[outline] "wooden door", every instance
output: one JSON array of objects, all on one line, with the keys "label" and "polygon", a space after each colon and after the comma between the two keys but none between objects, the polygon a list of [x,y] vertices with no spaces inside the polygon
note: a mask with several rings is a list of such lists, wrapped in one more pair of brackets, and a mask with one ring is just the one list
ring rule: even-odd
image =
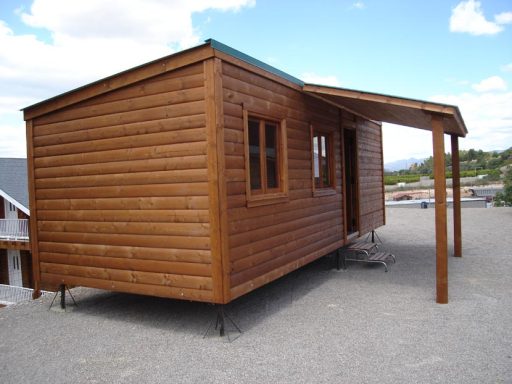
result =
[{"label": "wooden door", "polygon": [[8,263],[9,285],[22,287],[23,285],[22,279],[20,251],[16,250],[8,249],[7,251]]},{"label": "wooden door", "polygon": [[344,175],[345,195],[345,222],[347,230],[347,236],[350,237],[350,236],[358,233],[359,229],[358,206],[359,208],[358,187],[357,156],[357,151],[356,130],[344,129],[343,134]]},{"label": "wooden door", "polygon": [[4,198],[4,203],[5,219],[18,219],[18,215],[16,206],[11,203],[5,199]]}]

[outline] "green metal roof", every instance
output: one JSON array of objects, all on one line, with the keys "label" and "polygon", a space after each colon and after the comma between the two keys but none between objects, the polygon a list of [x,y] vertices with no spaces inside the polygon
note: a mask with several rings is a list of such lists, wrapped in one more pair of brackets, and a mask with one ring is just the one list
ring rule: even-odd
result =
[{"label": "green metal roof", "polygon": [[217,41],[213,39],[206,39],[205,43],[209,44],[212,48],[234,57],[271,73],[281,77],[302,87],[304,86],[304,82],[296,77],[292,76],[287,73],[267,64],[244,53]]}]

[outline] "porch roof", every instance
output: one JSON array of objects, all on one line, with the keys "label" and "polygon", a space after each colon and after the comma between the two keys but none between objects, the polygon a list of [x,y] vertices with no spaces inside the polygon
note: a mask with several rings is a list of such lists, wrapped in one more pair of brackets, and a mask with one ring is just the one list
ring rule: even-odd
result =
[{"label": "porch roof", "polygon": [[348,111],[354,112],[369,119],[384,122],[407,126],[432,131],[431,114],[440,115],[443,119],[444,134],[452,134],[464,138],[468,132],[459,109],[457,106],[426,101],[342,88],[313,84],[304,84],[303,88],[305,92]]}]

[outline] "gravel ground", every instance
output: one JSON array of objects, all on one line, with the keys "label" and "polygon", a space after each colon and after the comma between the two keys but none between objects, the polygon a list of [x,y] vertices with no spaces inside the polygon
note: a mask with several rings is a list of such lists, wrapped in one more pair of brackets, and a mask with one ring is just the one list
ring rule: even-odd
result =
[{"label": "gravel ground", "polygon": [[73,292],[79,307],[68,306],[67,312],[60,311],[57,306],[48,311],[51,297],[0,309],[0,383],[349,383],[512,383],[512,209],[466,209],[462,210],[463,230],[463,258],[449,258],[449,305],[435,304],[434,209],[387,209],[388,225],[377,231],[385,246],[397,256],[397,262],[386,274],[382,266],[351,263],[344,272],[330,268],[332,261],[328,256],[229,304],[227,311],[243,330],[243,334],[230,333],[232,343],[212,332],[204,339],[203,335],[215,313],[211,305],[76,288]]}]

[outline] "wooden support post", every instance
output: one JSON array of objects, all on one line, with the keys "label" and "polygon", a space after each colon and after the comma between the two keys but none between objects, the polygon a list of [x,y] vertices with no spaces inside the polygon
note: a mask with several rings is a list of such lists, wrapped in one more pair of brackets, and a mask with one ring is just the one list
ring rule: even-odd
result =
[{"label": "wooden support post", "polygon": [[453,199],[453,214],[454,236],[454,257],[462,257],[462,245],[461,222],[461,204],[460,181],[460,168],[459,153],[458,136],[451,134],[452,168],[452,177]]},{"label": "wooden support post", "polygon": [[30,237],[29,238],[31,246],[32,267],[33,279],[33,293],[32,298],[37,300],[41,295],[41,283],[39,257],[39,246],[37,234],[37,211],[35,195],[35,184],[34,165],[33,142],[33,121],[29,119],[26,123],[27,157],[27,170],[28,176],[29,198],[30,217],[29,224]]},{"label": "wooden support post", "polygon": [[436,283],[437,303],[443,304],[448,302],[448,273],[447,250],[447,223],[446,200],[445,160],[444,141],[444,133],[442,117],[437,115],[432,115],[433,152],[434,168],[435,194],[435,222],[436,244]]}]

